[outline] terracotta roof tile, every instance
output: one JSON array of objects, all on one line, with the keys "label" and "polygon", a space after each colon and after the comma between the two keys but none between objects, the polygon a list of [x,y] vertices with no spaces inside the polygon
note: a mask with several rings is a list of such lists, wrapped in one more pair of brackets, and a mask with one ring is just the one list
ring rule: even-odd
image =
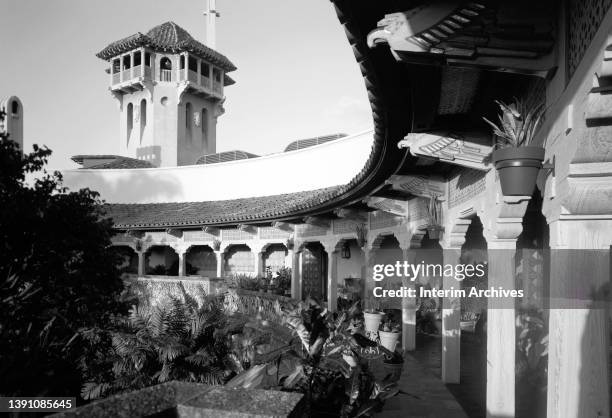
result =
[{"label": "terracotta roof tile", "polygon": [[225,56],[194,39],[189,33],[174,22],[166,22],[149,30],[146,35],[139,32],[112,43],[96,54],[100,59],[108,60],[120,54],[141,46],[146,46],[153,49],[175,53],[187,51],[208,60],[224,69],[226,71],[234,71],[236,68],[232,62]]},{"label": "terracotta roof tile", "polygon": [[278,195],[218,201],[171,203],[134,204],[106,204],[107,215],[112,218],[116,229],[137,228],[195,226],[237,223],[255,219],[259,220],[272,219],[289,215],[305,207],[320,203],[329,199],[339,187],[338,186],[316,190]]},{"label": "terracotta roof tile", "polygon": [[89,166],[82,167],[89,169],[118,169],[141,168],[150,168],[155,167],[150,162],[122,156],[114,155],[76,155],[72,157],[73,161],[84,166],[87,160],[108,160]]}]

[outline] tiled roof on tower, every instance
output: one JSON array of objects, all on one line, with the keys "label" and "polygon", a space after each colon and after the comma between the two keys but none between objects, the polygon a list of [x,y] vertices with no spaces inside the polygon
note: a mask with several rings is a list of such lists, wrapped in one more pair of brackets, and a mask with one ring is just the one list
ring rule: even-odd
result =
[{"label": "tiled roof on tower", "polygon": [[236,70],[235,66],[227,57],[212,49],[193,38],[189,33],[174,22],[168,21],[149,30],[146,35],[139,32],[135,34],[112,43],[95,55],[101,59],[108,60],[120,54],[141,46],[146,46],[156,50],[173,53],[182,52],[190,52],[219,66],[227,72]]}]

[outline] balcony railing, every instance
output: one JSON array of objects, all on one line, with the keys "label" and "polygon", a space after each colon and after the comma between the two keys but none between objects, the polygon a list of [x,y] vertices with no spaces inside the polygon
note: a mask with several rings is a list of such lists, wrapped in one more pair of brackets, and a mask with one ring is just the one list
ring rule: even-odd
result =
[{"label": "balcony railing", "polygon": [[160,72],[160,81],[167,82],[173,81],[172,80],[172,70],[164,69],[163,68]]},{"label": "balcony railing", "polygon": [[187,80],[191,82],[197,83],[198,81],[198,73],[191,70],[190,69],[187,73]]},{"label": "balcony railing", "polygon": [[152,68],[149,66],[138,65],[131,68],[124,69],[116,72],[112,74],[111,80],[111,84],[115,85],[131,81],[131,80],[138,79],[142,77],[147,78],[152,78]]}]

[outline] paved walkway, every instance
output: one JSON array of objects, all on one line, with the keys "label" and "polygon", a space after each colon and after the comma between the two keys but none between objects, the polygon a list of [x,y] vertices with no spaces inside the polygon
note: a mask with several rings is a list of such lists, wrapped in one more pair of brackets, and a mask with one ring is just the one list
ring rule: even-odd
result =
[{"label": "paved walkway", "polygon": [[382,411],[374,416],[380,418],[390,418],[394,417],[403,418],[464,418],[468,417],[453,396],[439,378],[435,376],[422,365],[412,356],[412,355],[406,354],[403,372],[399,384],[400,389],[411,395],[400,394],[386,402]]}]

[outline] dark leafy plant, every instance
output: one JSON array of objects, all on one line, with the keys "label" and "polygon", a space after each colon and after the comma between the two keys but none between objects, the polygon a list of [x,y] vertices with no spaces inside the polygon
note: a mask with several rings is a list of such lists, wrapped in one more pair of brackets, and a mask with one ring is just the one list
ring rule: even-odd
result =
[{"label": "dark leafy plant", "polygon": [[[396,386],[388,381],[376,381],[361,351],[367,347],[378,347],[377,343],[355,331],[355,323],[360,321],[361,314],[358,303],[354,304],[347,310],[334,315],[325,310],[315,301],[311,299],[295,310],[287,312],[286,325],[293,331],[295,338],[281,350],[277,350],[266,363],[257,365],[233,378],[227,385],[231,387],[248,387],[271,388],[303,392],[306,396],[305,416],[316,416],[322,414],[344,417],[368,416],[388,398],[395,395],[399,392]],[[379,349],[391,359],[396,355],[379,345]]]},{"label": "dark leafy plant", "polygon": [[[51,151],[45,147],[33,146],[33,152],[23,154],[18,145],[0,133],[0,376],[0,393],[4,396],[72,396],[79,391],[82,381],[76,365],[78,358],[86,348],[79,337],[79,330],[86,327],[105,326],[110,320],[112,313],[127,311],[119,296],[124,288],[117,266],[119,259],[109,248],[112,233],[111,221],[105,218],[102,203],[96,193],[87,189],[70,192],[61,186],[61,176],[59,172],[49,173],[44,169]],[[32,180],[26,181],[26,175],[33,176]]]}]

